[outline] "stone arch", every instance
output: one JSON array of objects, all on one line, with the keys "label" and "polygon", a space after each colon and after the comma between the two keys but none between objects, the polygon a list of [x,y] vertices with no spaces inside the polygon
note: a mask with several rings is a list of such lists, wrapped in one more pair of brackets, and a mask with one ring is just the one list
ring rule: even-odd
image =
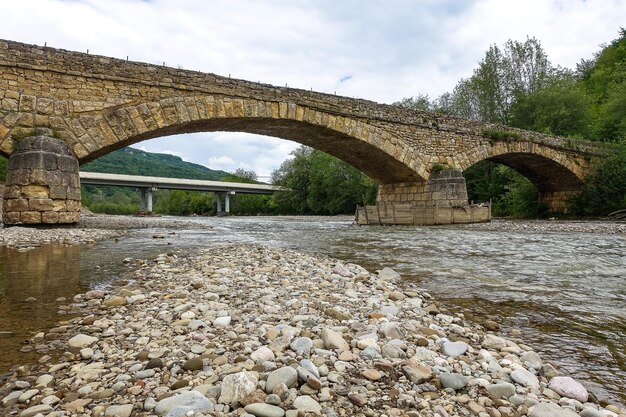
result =
[{"label": "stone arch", "polygon": [[461,156],[457,156],[455,164],[463,171],[483,160],[488,160],[505,165],[515,170],[530,180],[542,193],[551,192],[578,191],[582,188],[585,174],[584,167],[568,156],[563,150],[559,150],[537,143],[518,141],[506,141],[478,147]]},{"label": "stone arch", "polygon": [[415,150],[410,149],[398,138],[388,135],[379,127],[365,120],[327,112],[294,103],[265,101],[247,98],[233,98],[221,96],[195,96],[162,99],[158,101],[129,105],[103,111],[97,114],[80,116],[78,120],[86,134],[81,136],[74,131],[73,138],[68,138],[71,147],[81,164],[123,147],[157,137],[185,133],[220,131],[243,132],[271,136],[294,141],[323,151],[349,163],[380,183],[421,181],[426,173]]}]

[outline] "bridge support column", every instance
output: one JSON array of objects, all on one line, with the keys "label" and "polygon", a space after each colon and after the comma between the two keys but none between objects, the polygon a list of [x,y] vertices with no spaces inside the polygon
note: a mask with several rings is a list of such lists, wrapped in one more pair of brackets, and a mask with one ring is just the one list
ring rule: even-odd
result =
[{"label": "bridge support column", "polygon": [[358,224],[382,224],[392,225],[396,224],[421,225],[482,222],[490,220],[490,207],[469,206],[465,181],[461,171],[447,169],[432,173],[428,181],[386,184],[380,186],[375,206],[360,207],[357,211],[356,220]]},{"label": "bridge support column", "polygon": [[47,136],[34,136],[22,139],[9,159],[9,166],[7,175],[3,209],[3,221],[5,225],[31,224],[65,224],[78,222],[80,218],[81,199],[78,161],[63,141]]},{"label": "bridge support column", "polygon": [[141,188],[140,190],[139,188],[140,194],[140,211],[145,212],[152,212],[152,196],[153,198],[152,189],[150,188]]},{"label": "bridge support column", "polygon": [[[217,206],[217,216],[222,217],[231,215],[230,214],[230,195],[234,192],[217,192],[216,194]],[[224,211],[222,211],[222,196],[224,199]]]},{"label": "bridge support column", "polygon": [[419,205],[436,205],[443,207],[464,206],[468,204],[468,199],[465,181],[461,171],[448,169],[432,173],[428,181],[404,183],[385,184],[380,186],[377,198],[377,202],[386,203],[416,203]]},{"label": "bridge support column", "polygon": [[539,197],[539,204],[547,208],[548,212],[555,213],[567,214],[571,212],[570,205],[570,200],[579,195],[581,191],[577,190],[568,190],[564,191],[556,191],[540,192]]}]

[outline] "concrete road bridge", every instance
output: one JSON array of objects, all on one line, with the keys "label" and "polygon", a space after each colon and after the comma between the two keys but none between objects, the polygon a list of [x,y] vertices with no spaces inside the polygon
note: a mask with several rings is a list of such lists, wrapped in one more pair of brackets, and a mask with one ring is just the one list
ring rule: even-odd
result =
[{"label": "concrete road bridge", "polygon": [[[230,196],[237,194],[272,194],[277,191],[285,190],[283,187],[265,184],[258,184],[218,181],[199,180],[148,176],[127,175],[84,171],[79,173],[81,185],[92,185],[119,186],[136,188],[140,194],[140,211],[152,212],[153,191],[161,189],[212,192],[217,195],[217,215],[228,215],[230,211]],[[224,200],[224,209],[222,209],[222,200]]]},{"label": "concrete road bridge", "polygon": [[[248,132],[291,140],[323,151],[349,163],[380,183],[377,201],[387,207],[396,205],[452,207],[467,206],[467,194],[461,172],[482,160],[491,160],[511,167],[530,179],[539,189],[541,202],[554,212],[566,212],[568,199],[580,191],[593,159],[603,154],[596,144],[408,109],[329,94],[275,86],[193,71],[0,40],[0,154],[10,158],[9,179],[5,196],[5,221],[10,224],[48,222],[72,222],[77,220],[76,207],[81,192],[76,192],[78,166],[120,148],[157,137],[184,133],[219,131]],[[22,139],[43,126],[57,138],[47,141]],[[57,169],[51,160],[57,157]]]}]

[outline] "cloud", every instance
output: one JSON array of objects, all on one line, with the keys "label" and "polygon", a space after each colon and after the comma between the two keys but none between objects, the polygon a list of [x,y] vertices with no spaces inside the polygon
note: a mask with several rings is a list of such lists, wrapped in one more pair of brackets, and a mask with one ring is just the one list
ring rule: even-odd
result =
[{"label": "cloud", "polygon": [[208,157],[208,166],[212,167],[213,169],[229,171],[233,171],[236,165],[234,160],[231,157],[224,155],[217,157]]}]

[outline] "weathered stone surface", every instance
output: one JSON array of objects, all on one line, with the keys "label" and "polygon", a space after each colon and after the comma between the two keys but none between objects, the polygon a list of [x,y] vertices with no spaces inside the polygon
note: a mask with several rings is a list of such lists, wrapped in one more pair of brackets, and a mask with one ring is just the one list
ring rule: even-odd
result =
[{"label": "weathered stone surface", "polygon": [[225,376],[221,388],[221,394],[218,401],[224,404],[231,404],[240,402],[250,394],[254,392],[258,382],[256,377],[250,373],[244,370],[244,371],[234,374]]},{"label": "weathered stone surface", "polygon": [[39,224],[74,223],[79,220],[80,212],[80,188],[79,181],[71,181],[78,176],[78,161],[71,154],[66,144],[60,140],[45,136],[31,136],[21,140],[13,154],[9,159],[9,169],[7,175],[7,184],[11,185],[12,189],[10,193],[4,193],[3,219],[5,224]]},{"label": "weathered stone surface", "polygon": [[214,407],[212,403],[203,395],[196,391],[186,391],[161,400],[157,403],[154,411],[157,415],[162,416],[166,415],[169,417],[183,417],[190,411],[194,411],[195,413],[204,412],[212,412]]}]

